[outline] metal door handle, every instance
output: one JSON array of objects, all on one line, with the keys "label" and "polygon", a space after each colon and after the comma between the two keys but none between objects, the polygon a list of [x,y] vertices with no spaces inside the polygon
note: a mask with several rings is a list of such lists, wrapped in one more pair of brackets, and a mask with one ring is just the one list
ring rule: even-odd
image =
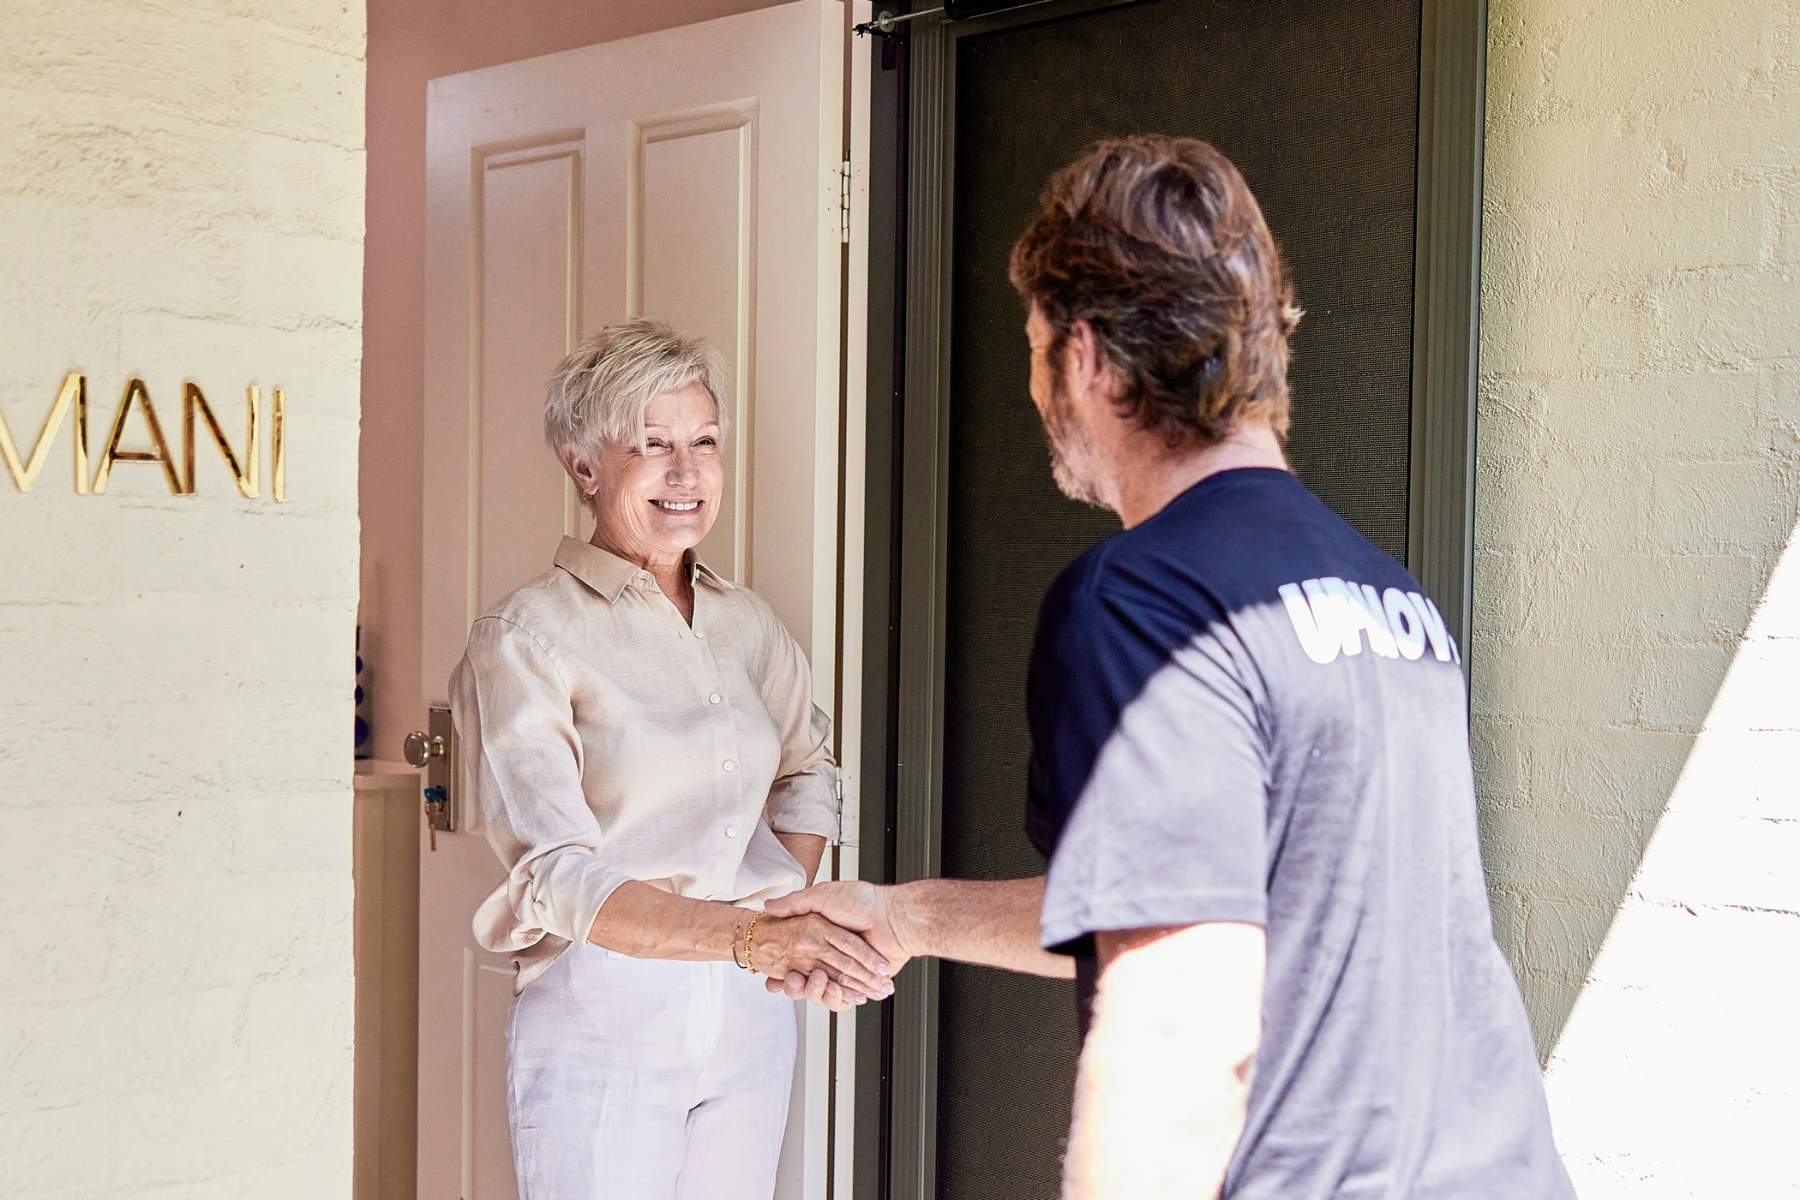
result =
[{"label": "metal door handle", "polygon": [[406,761],[415,768],[426,768],[430,766],[433,759],[445,757],[449,751],[445,738],[439,734],[435,736],[422,731],[413,731],[406,736],[403,745],[403,754]]},{"label": "metal door handle", "polygon": [[458,832],[462,828],[457,746],[451,712],[447,706],[431,706],[428,731],[414,731],[405,738],[403,752],[407,763],[425,770],[424,809],[435,849],[435,832]]}]

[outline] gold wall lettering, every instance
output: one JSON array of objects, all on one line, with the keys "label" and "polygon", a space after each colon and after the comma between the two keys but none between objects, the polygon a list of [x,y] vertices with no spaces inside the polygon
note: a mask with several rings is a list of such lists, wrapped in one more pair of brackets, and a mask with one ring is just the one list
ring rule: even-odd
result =
[{"label": "gold wall lettering", "polygon": [[[63,381],[28,460],[23,458],[4,417],[0,412],[0,456],[20,493],[32,490],[46,464],[53,443],[66,418],[73,412],[74,487],[77,494],[105,495],[115,464],[125,462],[157,463],[172,495],[196,494],[196,418],[205,425],[243,498],[257,498],[261,492],[261,389],[254,384],[246,388],[244,457],[240,459],[200,387],[190,380],[183,387],[183,472],[178,470],[145,382],[136,376],[128,380],[90,487],[87,382],[83,374],[71,371]],[[285,503],[287,426],[284,388],[272,391],[270,408],[272,500]],[[148,449],[121,449],[126,423],[134,407],[142,413],[152,446]]]},{"label": "gold wall lettering", "polygon": [[[127,382],[124,394],[114,419],[106,448],[101,457],[92,488],[94,495],[105,494],[115,462],[154,462],[160,464],[171,495],[185,495],[184,486],[176,470],[149,394],[141,379],[134,377]],[[153,442],[153,449],[146,451],[120,450],[119,445],[129,413],[140,398],[142,412]]]},{"label": "gold wall lettering", "polygon": [[235,481],[243,498],[256,498],[260,492],[260,469],[261,453],[258,421],[260,402],[259,388],[252,384],[246,390],[246,446],[244,467],[240,467],[238,459],[198,385],[190,381],[184,385],[184,440],[186,473],[185,490],[188,495],[196,492],[195,417],[197,412],[202,416]]},{"label": "gold wall lettering", "polygon": [[71,372],[65,379],[51,408],[28,463],[22,466],[16,446],[2,414],[0,414],[0,452],[19,492],[29,492],[34,485],[47,459],[54,438],[71,407],[75,410],[74,433],[74,471],[75,489],[78,494],[88,494],[87,466],[88,462],[86,376]]},{"label": "gold wall lettering", "polygon": [[284,389],[274,388],[272,392],[272,495],[275,502],[286,502],[286,430]]}]

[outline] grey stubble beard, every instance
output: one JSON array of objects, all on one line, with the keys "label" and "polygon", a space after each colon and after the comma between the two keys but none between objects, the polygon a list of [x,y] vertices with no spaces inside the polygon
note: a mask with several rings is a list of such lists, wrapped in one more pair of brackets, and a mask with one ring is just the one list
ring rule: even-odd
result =
[{"label": "grey stubble beard", "polygon": [[1058,389],[1053,395],[1044,417],[1043,426],[1050,454],[1053,479],[1060,491],[1071,500],[1095,507],[1102,507],[1093,478],[1093,455],[1091,446],[1077,426],[1071,405]]}]

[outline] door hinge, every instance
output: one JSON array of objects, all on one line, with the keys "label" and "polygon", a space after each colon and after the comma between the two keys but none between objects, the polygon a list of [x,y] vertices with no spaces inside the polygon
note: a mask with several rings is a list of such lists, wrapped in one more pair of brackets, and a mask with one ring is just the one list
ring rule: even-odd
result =
[{"label": "door hinge", "polygon": [[850,198],[851,164],[847,159],[838,166],[840,242],[847,245],[850,240],[850,217],[851,207]]}]

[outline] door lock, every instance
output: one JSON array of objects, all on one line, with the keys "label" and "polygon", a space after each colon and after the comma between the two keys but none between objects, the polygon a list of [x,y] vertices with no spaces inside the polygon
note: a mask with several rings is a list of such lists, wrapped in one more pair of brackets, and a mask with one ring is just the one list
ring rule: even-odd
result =
[{"label": "door lock", "polygon": [[425,771],[424,808],[433,848],[436,832],[457,832],[462,829],[458,746],[450,711],[447,706],[434,705],[430,708],[428,730],[410,732],[404,740],[403,753],[408,763]]}]

